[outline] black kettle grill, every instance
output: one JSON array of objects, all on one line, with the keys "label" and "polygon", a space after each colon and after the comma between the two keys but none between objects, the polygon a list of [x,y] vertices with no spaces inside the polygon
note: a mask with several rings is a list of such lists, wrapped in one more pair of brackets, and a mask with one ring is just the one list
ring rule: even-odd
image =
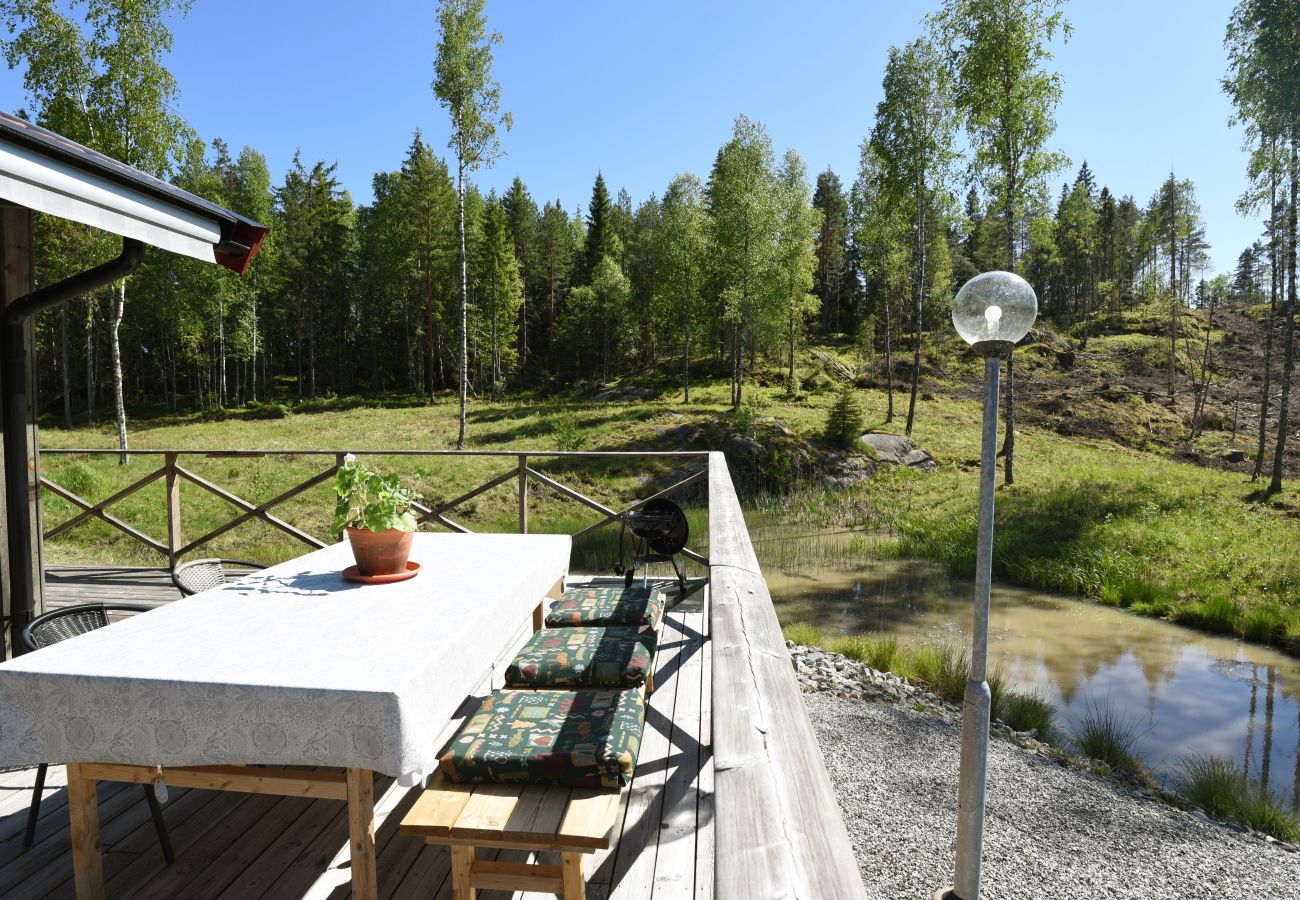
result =
[{"label": "black kettle grill", "polygon": [[[643,566],[643,581],[648,577],[648,568],[651,563],[670,562],[676,574],[681,594],[686,594],[686,580],[677,563],[675,556],[685,547],[689,534],[687,519],[681,507],[667,499],[657,498],[623,514],[620,535],[619,557],[614,566],[615,575],[625,575],[625,586],[630,588],[634,582],[636,567]],[[633,536],[631,566],[624,568],[624,531],[631,531]]]}]

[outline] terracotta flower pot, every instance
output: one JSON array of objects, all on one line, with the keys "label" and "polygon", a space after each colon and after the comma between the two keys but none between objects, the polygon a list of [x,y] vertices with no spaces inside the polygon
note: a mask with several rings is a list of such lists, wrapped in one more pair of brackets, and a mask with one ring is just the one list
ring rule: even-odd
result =
[{"label": "terracotta flower pot", "polygon": [[414,533],[392,528],[382,532],[374,532],[367,529],[348,527],[347,533],[360,573],[367,576],[400,574],[406,570]]}]

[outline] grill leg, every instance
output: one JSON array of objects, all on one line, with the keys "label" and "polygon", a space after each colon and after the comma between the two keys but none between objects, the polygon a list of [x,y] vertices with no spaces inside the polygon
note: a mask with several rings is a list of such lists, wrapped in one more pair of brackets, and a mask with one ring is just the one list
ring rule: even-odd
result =
[{"label": "grill leg", "polygon": [[24,835],[23,848],[30,848],[33,844],[47,771],[47,764],[39,764],[37,774]]},{"label": "grill leg", "polygon": [[141,784],[144,791],[162,852],[167,865],[171,865],[176,860],[160,805],[155,794],[152,784]]}]

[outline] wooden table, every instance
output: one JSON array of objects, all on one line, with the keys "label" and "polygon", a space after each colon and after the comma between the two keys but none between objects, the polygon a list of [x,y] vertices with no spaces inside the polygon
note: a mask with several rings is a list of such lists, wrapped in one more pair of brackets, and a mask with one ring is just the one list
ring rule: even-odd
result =
[{"label": "wooden table", "polygon": [[437,735],[530,618],[538,628],[545,596],[557,597],[567,571],[570,538],[551,535],[419,535],[411,551],[422,572],[405,583],[363,586],[343,581],[338,573],[352,561],[348,545],[336,545],[0,665],[0,767],[66,760],[76,896],[88,900],[105,897],[95,782],[102,780],[151,783],[160,778],[169,786],[341,800],[348,805],[353,894],[359,900],[377,897],[373,780],[376,771],[412,784],[436,768]]}]

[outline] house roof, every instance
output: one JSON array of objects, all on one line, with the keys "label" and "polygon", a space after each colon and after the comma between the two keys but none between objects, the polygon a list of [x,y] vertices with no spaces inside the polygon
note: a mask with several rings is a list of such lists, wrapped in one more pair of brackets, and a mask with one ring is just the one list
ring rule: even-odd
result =
[{"label": "house roof", "polygon": [[267,227],[16,116],[0,111],[0,199],[106,230],[165,249],[221,265],[242,274],[256,255],[267,232]]}]

